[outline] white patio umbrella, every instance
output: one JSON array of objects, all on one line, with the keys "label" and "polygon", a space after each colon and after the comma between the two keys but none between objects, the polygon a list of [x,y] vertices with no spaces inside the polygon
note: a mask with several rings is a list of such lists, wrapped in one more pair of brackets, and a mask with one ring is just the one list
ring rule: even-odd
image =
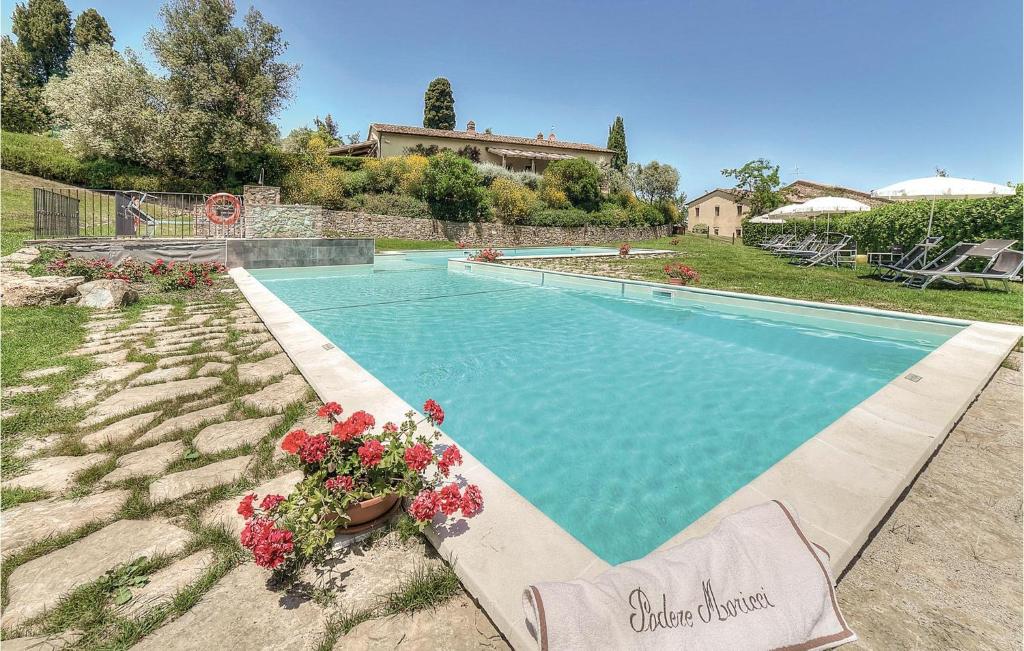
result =
[{"label": "white patio umbrella", "polygon": [[936,199],[969,199],[1011,195],[1016,192],[1012,187],[977,180],[940,176],[934,176],[907,180],[872,191],[871,196],[898,201],[931,200],[931,205],[927,233],[927,237],[931,236]]},{"label": "white patio umbrella", "polygon": [[826,236],[830,230],[830,219],[832,214],[840,214],[854,212],[865,212],[871,209],[868,205],[852,199],[841,197],[826,196],[812,199],[802,203],[792,204],[778,208],[770,212],[769,215],[776,216],[783,216],[788,215],[814,217],[821,215],[827,215]]},{"label": "white patio umbrella", "polygon": [[[764,224],[766,237],[767,237],[769,224],[785,224],[786,220],[784,219],[771,217],[766,214],[764,215],[760,215],[750,219],[750,223],[757,224]],[[784,227],[783,232],[784,234]]]}]

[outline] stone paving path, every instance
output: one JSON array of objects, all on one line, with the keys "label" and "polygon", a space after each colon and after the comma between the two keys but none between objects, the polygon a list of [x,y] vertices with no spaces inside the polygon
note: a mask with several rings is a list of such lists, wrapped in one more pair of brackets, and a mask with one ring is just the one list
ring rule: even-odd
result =
[{"label": "stone paving path", "polygon": [[[133,647],[143,649],[248,648],[315,649],[326,639],[337,649],[388,648],[409,636],[402,648],[507,648],[499,634],[467,595],[461,594],[442,606],[445,622],[434,621],[429,611],[409,616],[371,618],[348,633],[325,638],[330,622],[363,609],[375,610],[383,598],[420,572],[444,563],[418,538],[403,542],[393,533],[368,546],[356,545],[323,565],[307,569],[296,586],[286,590],[268,583],[269,573],[251,563],[247,554],[225,550],[211,533],[220,528],[236,541],[244,522],[235,509],[242,493],[287,493],[302,475],[278,449],[279,441],[292,427],[313,426],[317,406],[311,389],[250,307],[236,292],[223,292],[219,302],[148,306],[133,322],[119,312],[94,312],[83,345],[68,356],[88,359],[97,365],[55,400],[62,407],[83,415],[75,431],[9,436],[26,468],[4,479],[2,487],[44,490],[43,497],[0,512],[2,555],[11,570],[5,587],[2,620],[5,650],[108,646],[110,641],[81,630],[44,630],[51,612],[70,594],[140,558],[157,565],[145,585],[133,587],[131,600],[117,606],[108,600],[110,615],[143,621],[155,619],[160,624]],[[44,390],[47,379],[67,370],[58,358],[45,367],[22,375],[22,394]],[[186,590],[200,590],[193,606],[182,613],[173,609],[174,597]]]}]

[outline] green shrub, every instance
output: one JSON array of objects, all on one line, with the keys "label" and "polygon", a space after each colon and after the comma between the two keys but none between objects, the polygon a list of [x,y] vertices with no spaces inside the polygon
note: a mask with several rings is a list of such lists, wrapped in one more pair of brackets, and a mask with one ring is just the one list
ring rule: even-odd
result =
[{"label": "green shrub", "polygon": [[[981,241],[985,239],[1003,239],[1024,240],[1022,206],[1024,202],[1024,186],[1018,185],[1016,195],[972,200],[957,199],[936,201],[932,231],[933,235],[943,235],[944,239],[941,246],[948,247],[960,241]],[[831,230],[851,235],[856,240],[858,252],[886,251],[896,244],[907,249],[926,237],[931,201],[895,202],[877,207],[868,212],[836,216],[831,219]],[[768,225],[767,234],[771,236],[783,232],[803,235],[814,230],[824,232],[827,224],[825,218],[818,218],[816,224],[810,220],[791,220],[783,225]],[[743,242],[753,245],[765,238],[765,225],[743,223]]]},{"label": "green shrub", "polygon": [[451,152],[445,151],[430,158],[424,174],[423,185],[423,195],[435,218],[459,221],[472,221],[480,216],[481,204],[485,202],[485,192],[481,185],[481,177],[470,161]]},{"label": "green shrub", "polygon": [[366,162],[373,159],[363,158],[365,157],[341,156],[329,156],[329,161],[331,165],[339,168],[345,171],[356,171],[361,170]]},{"label": "green shrub", "polygon": [[536,193],[528,188],[518,184],[511,179],[502,177],[494,180],[490,187],[490,204],[497,219],[501,222],[507,224],[516,224],[523,223],[531,214],[540,210],[542,205]]},{"label": "green shrub", "polygon": [[416,218],[431,218],[431,213],[429,207],[425,201],[411,196],[399,194],[361,194],[350,198],[343,202],[342,209],[374,214]]},{"label": "green shrub", "polygon": [[601,199],[600,186],[601,173],[598,167],[593,163],[583,158],[574,158],[550,163],[544,173],[544,185],[553,191],[558,190],[564,193],[570,204],[574,207],[589,211],[597,210]]}]

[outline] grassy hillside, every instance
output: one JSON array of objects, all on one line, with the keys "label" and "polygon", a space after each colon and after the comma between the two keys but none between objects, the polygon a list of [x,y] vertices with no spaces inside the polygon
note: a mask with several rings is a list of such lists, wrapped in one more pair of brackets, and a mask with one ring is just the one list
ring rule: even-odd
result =
[{"label": "grassy hillside", "polygon": [[19,248],[25,239],[31,239],[33,235],[33,187],[54,189],[74,187],[65,184],[4,169],[0,171],[0,255],[5,255]]}]

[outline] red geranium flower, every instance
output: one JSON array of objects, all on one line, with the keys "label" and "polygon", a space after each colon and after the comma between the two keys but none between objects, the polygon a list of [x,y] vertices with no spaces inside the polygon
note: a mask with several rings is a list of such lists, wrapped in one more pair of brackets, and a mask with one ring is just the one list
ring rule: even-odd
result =
[{"label": "red geranium flower", "polygon": [[304,430],[298,429],[287,434],[286,437],[282,440],[281,449],[290,454],[297,454],[303,444],[308,439],[308,435]]},{"label": "red geranium flower", "polygon": [[264,511],[270,511],[286,499],[281,495],[274,494],[265,496],[260,505],[260,508]]},{"label": "red geranium flower", "polygon": [[398,432],[398,427],[395,423],[388,421],[390,422],[385,423],[382,428],[384,432],[390,433],[394,433]]},{"label": "red geranium flower", "polygon": [[478,486],[474,485],[468,485],[462,495],[461,508],[463,516],[468,518],[472,517],[482,509],[483,505],[483,501],[482,494]]},{"label": "red geranium flower", "polygon": [[418,494],[410,506],[409,513],[417,520],[423,522],[431,520],[438,512],[440,505],[440,495],[434,491],[425,489]]},{"label": "red geranium flower", "polygon": [[340,489],[347,491],[351,491],[354,485],[353,478],[347,475],[343,475],[331,478],[330,478],[325,481],[325,487],[329,490],[334,491]]},{"label": "red geranium flower", "polygon": [[449,474],[451,467],[462,463],[461,453],[457,446],[453,444],[445,449],[440,458],[437,464],[438,468],[446,478]]},{"label": "red geranium flower", "polygon": [[241,543],[253,553],[254,559],[259,566],[271,569],[275,568],[285,560],[285,556],[295,548],[292,541],[293,535],[291,531],[277,527],[272,519],[264,518],[254,518],[248,521],[240,536]]},{"label": "red geranium flower", "polygon": [[331,401],[320,407],[317,413],[320,418],[327,418],[332,415],[337,415],[342,413],[343,411],[342,407],[336,402]]},{"label": "red geranium flower", "polygon": [[439,426],[443,423],[445,415],[443,410],[439,404],[432,399],[429,399],[424,403],[423,410],[426,416],[431,423],[436,426]]},{"label": "red geranium flower", "polygon": [[373,416],[364,411],[357,411],[351,415],[348,419],[334,425],[332,429],[332,435],[343,441],[347,441],[362,435],[375,425],[375,420]]},{"label": "red geranium flower", "polygon": [[433,455],[430,449],[424,443],[419,443],[406,449],[404,453],[404,459],[407,466],[411,469],[417,471],[421,471],[425,469],[433,459]]},{"label": "red geranium flower", "polygon": [[440,509],[447,517],[457,512],[461,507],[461,495],[458,485],[451,483],[440,490]]},{"label": "red geranium flower", "polygon": [[237,511],[243,518],[248,519],[253,517],[254,513],[254,509],[252,505],[257,495],[250,493],[242,498],[237,509]]},{"label": "red geranium flower", "polygon": [[298,453],[302,461],[307,464],[318,463],[325,458],[329,450],[329,444],[326,435],[322,434],[308,437],[299,449]]},{"label": "red geranium flower", "polygon": [[369,468],[376,466],[381,462],[384,451],[384,446],[378,441],[374,439],[370,439],[358,448],[357,452],[363,466]]}]

